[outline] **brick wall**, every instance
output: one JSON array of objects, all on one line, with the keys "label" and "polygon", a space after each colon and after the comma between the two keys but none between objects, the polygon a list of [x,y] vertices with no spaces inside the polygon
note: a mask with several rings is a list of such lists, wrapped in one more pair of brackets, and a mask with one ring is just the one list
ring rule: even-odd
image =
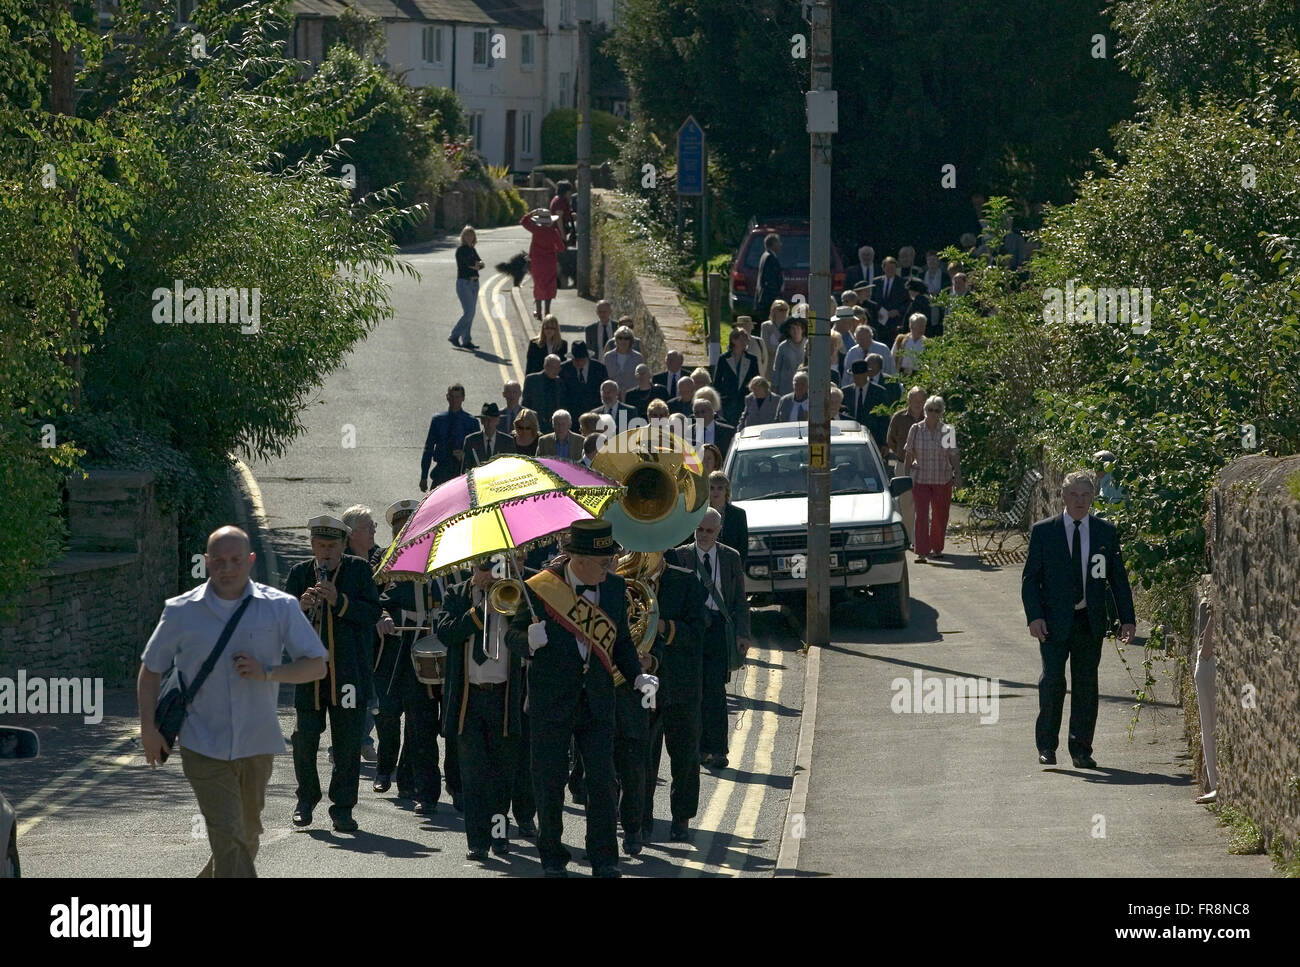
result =
[{"label": "brick wall", "polygon": [[157,507],[152,473],[93,470],[85,481],[75,477],[69,484],[69,550],[19,600],[15,620],[0,626],[0,676],[13,677],[21,667],[31,676],[102,676],[109,687],[129,684],[136,671],[139,653],[156,623],[165,599],[177,593],[178,538],[176,518]]},{"label": "brick wall", "polygon": [[1240,807],[1263,829],[1267,843],[1280,836],[1293,852],[1300,840],[1300,615],[1300,455],[1283,458],[1254,455],[1236,459],[1221,472],[1212,496],[1211,520],[1213,628],[1217,669],[1219,799]]}]

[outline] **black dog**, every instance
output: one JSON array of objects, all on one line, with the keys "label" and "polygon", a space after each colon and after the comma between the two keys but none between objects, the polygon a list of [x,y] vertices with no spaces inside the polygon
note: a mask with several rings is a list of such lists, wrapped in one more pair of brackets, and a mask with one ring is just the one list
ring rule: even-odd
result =
[{"label": "black dog", "polygon": [[521,251],[506,262],[499,263],[495,266],[498,272],[511,276],[514,287],[519,287],[529,267],[529,259],[526,252]]}]

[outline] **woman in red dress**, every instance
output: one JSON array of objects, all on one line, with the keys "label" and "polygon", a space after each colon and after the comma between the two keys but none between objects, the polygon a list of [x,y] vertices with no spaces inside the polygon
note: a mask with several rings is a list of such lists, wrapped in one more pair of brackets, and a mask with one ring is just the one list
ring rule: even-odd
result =
[{"label": "woman in red dress", "polygon": [[535,307],[535,317],[540,320],[550,311],[550,306],[557,290],[558,255],[566,248],[559,227],[559,219],[546,210],[540,208],[527,213],[519,223],[533,235],[529,250],[530,270],[533,280]]}]

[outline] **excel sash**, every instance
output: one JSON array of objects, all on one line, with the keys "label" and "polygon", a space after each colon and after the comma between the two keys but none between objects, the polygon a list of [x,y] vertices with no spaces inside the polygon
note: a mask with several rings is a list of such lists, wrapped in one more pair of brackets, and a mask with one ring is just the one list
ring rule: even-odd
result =
[{"label": "excel sash", "polygon": [[615,672],[611,656],[617,634],[617,627],[613,620],[600,608],[575,592],[566,580],[549,569],[543,569],[525,582],[542,599],[549,617],[570,632],[588,642],[590,650],[596,654],[604,667],[611,675]]}]

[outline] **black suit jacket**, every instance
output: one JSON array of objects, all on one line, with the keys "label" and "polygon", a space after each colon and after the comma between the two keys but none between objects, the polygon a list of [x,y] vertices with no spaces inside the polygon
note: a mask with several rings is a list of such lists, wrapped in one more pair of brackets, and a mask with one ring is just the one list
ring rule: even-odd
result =
[{"label": "black suit jacket", "polygon": [[[714,430],[714,445],[717,446],[723,457],[725,458],[735,433],[735,427],[715,419],[713,424]],[[703,442],[699,442],[699,446],[703,446]]]},{"label": "black suit jacket", "polygon": [[[461,469],[462,474],[488,460],[486,452],[486,439],[482,430],[467,436],[464,441]],[[498,430],[495,434],[493,456],[515,452],[513,436]]]},{"label": "black suit jacket", "polygon": [[[468,703],[469,680],[466,674],[468,663],[473,661],[473,652],[476,639],[481,640],[483,634],[482,607],[472,608],[472,586],[470,581],[465,581],[449,589],[437,626],[437,637],[447,646],[446,675],[443,706],[443,735],[459,735],[463,730],[462,711]],[[520,736],[523,710],[523,659],[517,652],[507,648],[507,682],[506,707],[502,724],[503,734]]]},{"label": "black suit jacket", "polygon": [[[676,398],[676,385],[669,386],[669,375],[666,370],[659,373],[655,374],[652,380],[654,384],[665,387],[666,394],[665,398],[670,400]],[[685,376],[689,376],[690,370],[684,368],[677,373],[677,380]]]},{"label": "black suit jacket", "polygon": [[670,413],[680,414],[688,418],[693,418],[693,402],[685,402],[678,397],[674,397],[668,401],[668,406]]},{"label": "black suit jacket", "polygon": [[[437,581],[398,581],[388,584],[380,598],[381,606],[397,626],[415,625],[419,611],[417,607],[417,594],[423,599],[424,623],[432,630],[436,629],[438,614],[443,603],[440,588]],[[374,662],[376,691],[379,696],[397,699],[402,694],[400,684],[406,674],[413,672],[410,662],[410,647],[416,639],[429,632],[405,631],[384,638]]]},{"label": "black suit jacket", "polygon": [[727,503],[723,516],[723,522],[718,541],[736,550],[740,557],[743,568],[747,568],[748,552],[748,535],[747,514],[743,509],[731,503]]},{"label": "black suit jacket", "polygon": [[713,369],[712,375],[713,385],[722,400],[722,418],[733,425],[738,421],[743,411],[745,397],[748,393],[748,383],[756,376],[760,375],[758,361],[749,353],[742,354],[738,370],[733,370],[730,360],[732,355],[728,353],[721,357]]},{"label": "black suit jacket", "polygon": [[667,402],[668,398],[666,388],[659,384],[653,384],[649,390],[642,390],[636,387],[625,394],[625,402],[633,407],[639,417],[643,419],[647,418],[647,407],[652,400],[659,399]]},{"label": "black suit jacket", "polygon": [[[736,637],[750,638],[750,615],[744,588],[744,575],[738,552],[719,542],[717,546],[722,599],[720,610],[725,610],[733,619],[727,622],[720,615],[704,643],[704,667],[706,676],[715,681],[729,679],[731,656],[739,656]],[[700,574],[696,545],[693,541],[665,552],[665,557],[671,562]]]},{"label": "black suit jacket", "polygon": [[[295,708],[302,710],[317,709],[325,705],[341,705],[351,694],[352,707],[364,709],[372,682],[373,650],[377,622],[381,612],[378,589],[368,560],[345,553],[331,577],[339,593],[334,606],[322,605],[316,625],[326,648],[330,648],[329,627],[333,628],[333,648],[329,671],[324,679],[296,685],[295,690]],[[317,582],[316,566],[313,558],[294,564],[286,576],[284,590],[297,598]]]},{"label": "black suit jacket", "polygon": [[867,383],[865,398],[860,408],[855,407],[857,387],[851,384],[843,389],[845,399],[843,407],[851,412],[852,418],[870,431],[878,446],[882,451],[886,444],[890,414],[881,415],[873,414],[871,410],[882,404],[893,407],[893,395],[885,385],[873,381]]},{"label": "black suit jacket", "polygon": [[[1043,618],[1046,622],[1049,639],[1062,643],[1067,642],[1072,626],[1076,600],[1066,526],[1061,514],[1033,524],[1026,561],[1022,574],[1022,600],[1027,623]],[[1085,592],[1089,625],[1094,643],[1100,643],[1107,625],[1106,595],[1108,589],[1113,595],[1121,623],[1135,624],[1134,606],[1130,587],[1119,546],[1117,530],[1113,524],[1090,513],[1088,521],[1090,535],[1089,558],[1085,563]],[[1104,577],[1093,576],[1104,565]]]},{"label": "black suit jacket", "polygon": [[[627,428],[629,422],[637,416],[635,408],[624,403],[617,403],[614,408],[615,412],[609,415],[615,420],[617,430],[620,431]],[[601,402],[586,412],[596,411],[605,414],[605,405]]]},{"label": "black suit jacket", "polygon": [[[547,350],[535,340],[530,340],[527,347],[525,373],[539,372],[543,370],[544,358],[549,354]],[[568,346],[567,341],[562,339],[557,349],[553,351],[562,361],[566,358]]]},{"label": "black suit jacket", "polygon": [[[909,300],[909,295],[906,288],[906,280],[900,272],[890,284],[890,291],[887,297],[885,293],[885,276],[881,275],[875,283],[873,293],[873,301],[879,306],[889,310],[897,309],[900,313]],[[889,325],[900,325],[897,319],[893,319]],[[875,319],[869,317],[869,321],[875,323]],[[905,320],[900,324],[905,328]]]},{"label": "black suit jacket", "polygon": [[526,375],[524,383],[522,399],[524,406],[535,411],[538,416],[541,434],[552,432],[551,417],[556,409],[565,408],[565,386],[561,377],[553,380],[547,378],[543,371]]},{"label": "black suit jacket", "polygon": [[[528,669],[529,715],[534,727],[545,727],[568,722],[584,688],[593,715],[612,729],[614,725],[614,682],[598,656],[591,655],[585,675],[574,635],[551,617],[539,596],[527,588],[533,612],[545,620],[547,643],[534,652]],[[610,573],[600,584],[598,605],[616,625],[617,633],[612,656],[614,665],[631,684],[641,672],[639,657],[630,634],[626,611],[626,582],[621,576]],[[529,609],[521,603],[512,620],[506,639],[507,645],[522,657],[528,656],[528,627],[532,620]],[[566,558],[561,555],[546,566],[563,580]]]},{"label": "black suit jacket", "polygon": [[853,288],[860,283],[865,282],[871,283],[875,279],[880,277],[881,271],[878,265],[872,265],[873,272],[871,278],[866,277],[860,262],[856,260],[846,268],[845,283],[845,288]]},{"label": "black suit jacket", "polygon": [[576,427],[579,415],[597,408],[601,405],[600,384],[608,378],[606,366],[589,357],[586,367],[587,375],[585,383],[580,381],[577,368],[571,359],[561,367],[560,378],[565,388],[565,407],[572,415]]},{"label": "black suit jacket", "polygon": [[[591,356],[591,361],[595,363],[597,355],[603,355],[603,348],[609,339],[599,339],[597,331],[599,326],[599,322],[594,322],[585,327],[584,334],[585,341]],[[607,331],[609,338],[613,338],[613,334],[619,327],[617,320],[611,318]]]},{"label": "black suit jacket", "polygon": [[657,662],[653,672],[660,677],[660,686],[656,698],[657,706],[694,704],[697,710],[702,694],[703,656],[703,635],[707,620],[705,609],[706,590],[694,572],[666,561],[658,586],[660,617],[666,624],[665,634],[657,636],[650,653]]}]

